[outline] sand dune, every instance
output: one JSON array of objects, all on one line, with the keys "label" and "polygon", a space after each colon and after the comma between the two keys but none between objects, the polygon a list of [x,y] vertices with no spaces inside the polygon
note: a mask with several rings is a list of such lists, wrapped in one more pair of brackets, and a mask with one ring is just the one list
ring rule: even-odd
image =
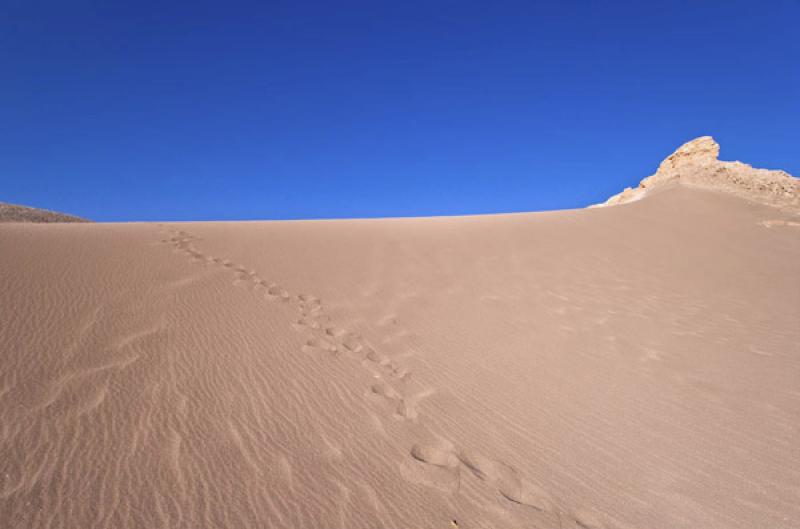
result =
[{"label": "sand dune", "polygon": [[26,206],[4,203],[0,202],[0,222],[31,222],[44,223],[67,222],[88,222],[87,220],[76,216]]},{"label": "sand dune", "polygon": [[0,355],[0,526],[12,528],[319,528],[721,528],[800,528],[800,273],[800,231],[796,215],[730,194],[676,185],[619,207],[541,213],[450,218],[283,222],[3,225],[0,229]]}]

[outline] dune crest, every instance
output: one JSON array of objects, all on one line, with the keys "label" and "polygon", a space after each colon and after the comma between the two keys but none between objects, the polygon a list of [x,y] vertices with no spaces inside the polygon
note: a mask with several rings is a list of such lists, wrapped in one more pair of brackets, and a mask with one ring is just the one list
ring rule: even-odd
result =
[{"label": "dune crest", "polygon": [[617,205],[639,200],[653,191],[675,184],[730,193],[746,199],[800,214],[800,180],[781,170],[759,169],[738,161],[728,162],[719,160],[720,145],[710,136],[702,136],[686,143],[661,162],[656,173],[643,179],[637,189],[629,188],[611,197],[604,203],[598,206]]},{"label": "dune crest", "polygon": [[46,223],[75,222],[91,222],[88,220],[80,217],[53,211],[25,206],[0,202],[0,222],[23,222]]}]

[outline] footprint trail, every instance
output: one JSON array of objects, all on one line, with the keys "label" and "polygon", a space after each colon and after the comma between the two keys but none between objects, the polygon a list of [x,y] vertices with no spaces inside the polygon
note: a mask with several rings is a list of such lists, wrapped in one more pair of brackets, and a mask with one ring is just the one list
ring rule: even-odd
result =
[{"label": "footprint trail", "polygon": [[[256,271],[224,258],[205,254],[195,245],[199,239],[184,230],[170,230],[167,238],[160,241],[171,245],[176,252],[184,254],[192,262],[233,272],[232,286],[249,286],[254,292],[263,291],[263,297],[271,301],[294,302],[298,313],[291,325],[296,331],[306,333],[307,337],[300,350],[308,354],[324,354],[354,360],[354,365],[366,370],[376,381],[365,390],[365,397],[384,410],[384,416],[397,420],[417,422],[419,418],[418,404],[425,398],[435,393],[433,388],[414,394],[406,393],[406,383],[412,379],[412,371],[402,366],[358,333],[335,325],[326,310],[322,299],[310,293],[302,293],[295,295],[275,281],[262,278]],[[575,527],[590,529],[610,529],[608,525],[595,513],[580,509],[561,509],[547,491],[523,477],[514,467],[470,449],[458,448],[447,440],[444,446],[413,444],[400,466],[400,473],[409,482],[423,485],[451,494],[459,492],[464,475],[473,476],[508,502],[528,507],[557,517],[559,526],[565,520]],[[407,335],[407,331],[399,327],[397,316],[389,315],[377,324],[394,330],[384,341],[389,343]]]}]

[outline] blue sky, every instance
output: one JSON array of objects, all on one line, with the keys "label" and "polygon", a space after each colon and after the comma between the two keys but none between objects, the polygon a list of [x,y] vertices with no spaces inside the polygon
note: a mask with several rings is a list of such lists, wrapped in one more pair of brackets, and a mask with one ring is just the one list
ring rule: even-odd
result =
[{"label": "blue sky", "polygon": [[64,211],[102,221],[155,220],[260,219],[443,215],[573,208],[597,202],[652,173],[663,158],[688,139],[710,133],[722,144],[722,157],[800,174],[800,5],[799,1],[577,2],[366,1],[362,2],[105,2],[13,0],[0,9],[0,200]]}]

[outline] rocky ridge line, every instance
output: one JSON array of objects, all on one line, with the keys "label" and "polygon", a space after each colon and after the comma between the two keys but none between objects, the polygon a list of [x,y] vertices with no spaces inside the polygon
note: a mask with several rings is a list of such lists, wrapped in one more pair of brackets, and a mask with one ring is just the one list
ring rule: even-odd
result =
[{"label": "rocky ridge line", "polygon": [[730,193],[755,202],[761,203],[795,213],[800,213],[800,180],[781,170],[758,169],[738,161],[722,161],[718,159],[720,146],[711,136],[703,136],[684,144],[662,162],[656,173],[643,179],[637,188],[627,188],[596,207],[622,204],[638,200],[655,190],[675,184]]}]

